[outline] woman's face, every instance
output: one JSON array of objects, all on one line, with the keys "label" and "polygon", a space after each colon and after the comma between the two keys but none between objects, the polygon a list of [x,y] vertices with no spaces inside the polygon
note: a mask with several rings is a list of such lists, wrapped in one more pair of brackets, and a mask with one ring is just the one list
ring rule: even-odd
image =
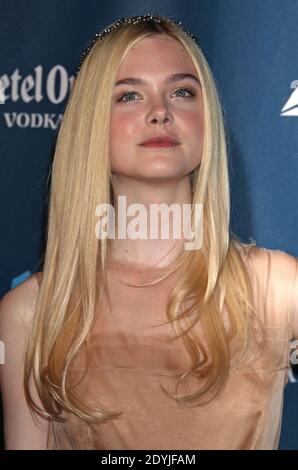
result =
[{"label": "woman's face", "polygon": [[[179,179],[189,174],[199,165],[202,155],[204,130],[202,92],[198,76],[193,63],[181,45],[174,39],[168,36],[155,35],[141,40],[131,48],[121,64],[119,69],[114,92],[111,116],[110,145],[110,157],[111,171],[118,176],[123,176],[148,180],[169,179]],[[145,147],[139,144],[157,134],[161,135],[167,134],[179,141],[178,145],[166,147]],[[192,74],[195,78],[190,77],[167,80],[172,74]],[[117,84],[121,80],[134,78],[134,82]]]}]

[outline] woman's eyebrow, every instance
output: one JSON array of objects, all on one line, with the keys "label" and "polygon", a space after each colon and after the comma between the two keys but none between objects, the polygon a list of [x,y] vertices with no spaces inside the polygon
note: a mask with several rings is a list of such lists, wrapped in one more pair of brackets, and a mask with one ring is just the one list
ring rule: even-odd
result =
[{"label": "woman's eyebrow", "polygon": [[[183,79],[190,79],[194,81],[198,84],[201,85],[199,79],[192,74],[190,73],[176,73],[168,76],[164,81],[165,85],[170,83],[179,81]],[[115,87],[123,84],[138,85],[148,86],[149,84],[150,83],[145,80],[140,78],[135,77],[131,77],[127,78],[121,79],[116,82]]]}]

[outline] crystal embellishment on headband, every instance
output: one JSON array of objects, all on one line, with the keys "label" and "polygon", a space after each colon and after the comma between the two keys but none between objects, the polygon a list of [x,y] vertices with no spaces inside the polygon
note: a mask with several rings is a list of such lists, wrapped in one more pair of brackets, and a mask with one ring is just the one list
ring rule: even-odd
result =
[{"label": "crystal embellishment on headband", "polygon": [[79,72],[86,57],[90,52],[92,48],[98,40],[102,39],[110,32],[115,29],[122,24],[135,24],[147,21],[153,21],[157,23],[164,21],[175,25],[179,27],[183,31],[190,36],[195,43],[199,45],[198,39],[190,32],[185,29],[182,25],[181,21],[177,22],[166,17],[157,16],[149,13],[144,15],[139,16],[125,17],[121,18],[100,32],[95,34],[94,38],[90,41],[87,47],[81,56],[79,64],[75,73],[75,78],[77,78]]}]

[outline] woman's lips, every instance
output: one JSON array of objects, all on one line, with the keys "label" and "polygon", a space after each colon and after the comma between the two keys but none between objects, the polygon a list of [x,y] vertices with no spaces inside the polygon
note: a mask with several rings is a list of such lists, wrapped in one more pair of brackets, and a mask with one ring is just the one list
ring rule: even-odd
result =
[{"label": "woman's lips", "polygon": [[141,146],[146,147],[174,147],[180,144],[176,143],[166,142],[149,142],[147,143],[141,144]]}]

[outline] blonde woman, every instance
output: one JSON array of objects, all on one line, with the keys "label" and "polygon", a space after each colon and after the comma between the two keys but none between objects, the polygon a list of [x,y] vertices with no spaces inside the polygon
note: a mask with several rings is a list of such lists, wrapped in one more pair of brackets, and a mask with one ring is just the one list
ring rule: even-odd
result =
[{"label": "blonde woman", "polygon": [[[1,366],[1,386],[3,398],[5,449],[277,449],[279,438],[284,388],[290,363],[291,340],[298,337],[298,294],[297,259],[285,252],[256,247],[255,243],[245,244],[229,231],[230,206],[226,138],[221,106],[212,74],[195,37],[169,18],[146,15],[118,20],[94,39],[83,56],[60,128],[52,167],[47,242],[43,269],[6,294],[1,301],[0,328],[6,351],[6,364]],[[98,206],[108,204],[116,210],[115,228],[121,225],[120,196],[125,197],[127,208],[139,203],[147,212],[151,204],[175,205],[176,209],[190,204],[192,226],[197,226],[194,207],[203,207],[202,242],[198,249],[185,249],[185,238],[98,237]]]}]

